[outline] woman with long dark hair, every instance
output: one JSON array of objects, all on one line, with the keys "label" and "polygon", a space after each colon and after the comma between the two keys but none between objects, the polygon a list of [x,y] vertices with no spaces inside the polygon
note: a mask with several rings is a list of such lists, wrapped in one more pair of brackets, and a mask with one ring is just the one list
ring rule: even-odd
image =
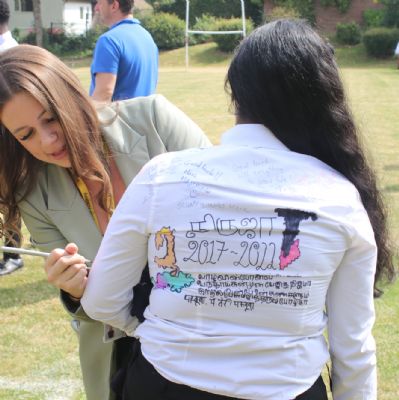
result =
[{"label": "woman with long dark hair", "polygon": [[[180,399],[325,400],[328,395],[320,373],[330,357],[332,364],[332,391],[334,400],[375,400],[377,395],[376,356],[372,329],[375,317],[373,295],[375,277],[393,277],[392,255],[387,239],[386,217],[374,175],[359,143],[359,137],[347,104],[332,48],[306,23],[294,20],[279,20],[258,28],[243,41],[235,53],[226,80],[236,115],[236,126],[224,134],[219,147],[161,155],[147,164],[127,190],[112,218],[90,275],[82,303],[89,315],[123,330],[139,339],[141,347],[131,361],[124,389],[124,399]],[[143,323],[136,330],[129,312],[130,287],[137,282],[147,260],[154,285]],[[326,329],[328,333],[328,344],[323,334]]]},{"label": "woman with long dark hair", "polygon": [[[295,35],[289,23],[277,23],[276,29],[269,28],[267,36],[261,31],[256,32],[248,44],[239,48],[230,66],[226,80],[226,88],[231,87],[231,98],[239,121],[249,121],[267,126],[279,140],[292,151],[316,157],[345,176],[357,189],[372,225],[378,249],[378,260],[376,270],[376,282],[384,276],[389,282],[394,276],[394,268],[387,232],[386,210],[376,184],[376,177],[367,160],[363,150],[354,120],[347,103],[343,86],[338,73],[333,48],[327,43],[320,44],[320,37],[314,32],[310,33],[306,24],[298,24]],[[376,287],[376,295],[381,294],[380,290]]]}]

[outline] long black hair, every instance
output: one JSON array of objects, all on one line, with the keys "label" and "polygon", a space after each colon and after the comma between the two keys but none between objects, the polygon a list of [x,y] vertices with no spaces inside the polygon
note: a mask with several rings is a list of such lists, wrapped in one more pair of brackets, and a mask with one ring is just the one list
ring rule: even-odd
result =
[{"label": "long black hair", "polygon": [[[370,167],[360,143],[357,129],[347,103],[343,86],[339,74],[332,46],[320,37],[306,22],[299,20],[282,19],[264,25],[258,28],[242,41],[235,53],[227,74],[225,85],[230,92],[230,97],[239,121],[262,124],[270,129],[276,137],[292,151],[313,156],[324,162],[342,174],[357,188],[372,225],[378,249],[378,256],[375,282],[384,276],[390,281],[394,278],[395,272],[388,235],[386,211],[377,187],[375,174]],[[382,293],[375,287],[375,295]]]}]

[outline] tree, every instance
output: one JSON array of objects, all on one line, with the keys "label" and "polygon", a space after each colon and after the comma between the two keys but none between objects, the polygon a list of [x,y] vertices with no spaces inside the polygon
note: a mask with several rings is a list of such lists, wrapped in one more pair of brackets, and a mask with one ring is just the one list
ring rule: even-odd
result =
[{"label": "tree", "polygon": [[384,19],[384,24],[385,26],[394,27],[399,27],[399,0],[381,0],[381,3],[384,4],[385,8]]},{"label": "tree", "polygon": [[399,27],[399,0],[374,0],[375,3],[379,3],[384,5],[383,13],[383,26],[392,27]]},{"label": "tree", "polygon": [[[240,0],[190,0],[190,23],[194,23],[196,17],[199,17],[204,14],[209,14],[214,16],[223,18],[240,17],[241,13]],[[180,18],[184,20],[186,11],[186,0],[147,0],[154,8],[155,12],[161,12],[174,13]],[[262,22],[263,14],[263,0],[245,0],[245,10],[246,16],[251,18],[256,24],[260,24]]]},{"label": "tree", "polygon": [[43,47],[43,27],[41,15],[41,0],[33,0],[33,9],[34,23],[34,27],[36,38],[36,42],[37,46]]}]

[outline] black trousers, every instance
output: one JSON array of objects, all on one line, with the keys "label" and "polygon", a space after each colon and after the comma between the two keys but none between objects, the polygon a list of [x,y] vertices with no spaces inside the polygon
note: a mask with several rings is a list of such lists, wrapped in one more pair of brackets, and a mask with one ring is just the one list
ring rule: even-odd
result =
[{"label": "black trousers", "polygon": [[136,356],[135,356],[134,352],[137,353],[138,340],[132,337],[126,337],[118,339],[114,342],[113,357],[113,365],[116,369],[113,374],[111,379],[110,386],[115,395],[115,400],[122,400],[122,392],[125,381],[127,377],[127,370],[130,364]]},{"label": "black trousers", "polygon": [[[185,385],[177,384],[166,379],[156,371],[156,370],[144,357],[141,352],[139,342],[135,343],[134,357],[133,355],[127,369],[123,384],[120,383],[119,389],[123,400],[241,400],[237,398],[224,396],[202,391]],[[311,388],[306,391],[292,400],[327,400],[327,393],[325,385],[321,376],[320,376]]]}]

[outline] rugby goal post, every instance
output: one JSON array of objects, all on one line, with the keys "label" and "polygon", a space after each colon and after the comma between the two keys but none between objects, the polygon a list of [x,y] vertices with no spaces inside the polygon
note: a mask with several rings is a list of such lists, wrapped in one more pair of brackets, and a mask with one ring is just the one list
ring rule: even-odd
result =
[{"label": "rugby goal post", "polygon": [[244,0],[240,0],[241,6],[242,26],[242,30],[228,31],[209,31],[189,30],[189,17],[190,1],[186,0],[186,17],[185,40],[185,57],[186,69],[188,68],[189,62],[188,48],[189,46],[189,35],[204,34],[241,34],[244,38],[246,35],[246,28],[245,13],[245,9]]}]

